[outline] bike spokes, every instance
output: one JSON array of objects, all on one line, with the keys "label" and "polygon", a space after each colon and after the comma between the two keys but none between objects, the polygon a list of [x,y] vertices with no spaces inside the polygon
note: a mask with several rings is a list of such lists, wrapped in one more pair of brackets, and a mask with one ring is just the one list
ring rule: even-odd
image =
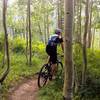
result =
[{"label": "bike spokes", "polygon": [[56,72],[57,76],[56,74],[57,78],[62,78],[63,74],[63,66],[61,62],[58,62],[57,67],[57,74]]},{"label": "bike spokes", "polygon": [[47,66],[45,64],[41,69],[39,74],[38,81],[38,85],[39,87],[43,87],[46,83],[48,78],[48,73]]}]

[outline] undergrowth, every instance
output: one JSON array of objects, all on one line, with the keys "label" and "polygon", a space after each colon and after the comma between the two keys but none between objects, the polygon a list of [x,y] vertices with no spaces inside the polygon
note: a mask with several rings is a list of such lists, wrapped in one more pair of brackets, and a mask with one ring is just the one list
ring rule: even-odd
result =
[{"label": "undergrowth", "polygon": [[[100,100],[100,51],[93,51],[89,49],[87,51],[88,66],[87,67],[87,79],[86,84],[82,89],[80,86],[77,94],[74,93],[74,99],[72,100]],[[49,84],[44,87],[45,88],[40,89],[39,94],[39,95],[38,99],[41,100],[64,100],[62,99],[63,83],[60,82],[60,80],[56,80],[49,83]],[[82,63],[82,52],[77,51],[77,54],[75,50],[74,57],[74,63],[76,67],[76,69],[78,73],[79,83],[81,83],[81,79]],[[62,80],[63,82],[63,77]]]}]

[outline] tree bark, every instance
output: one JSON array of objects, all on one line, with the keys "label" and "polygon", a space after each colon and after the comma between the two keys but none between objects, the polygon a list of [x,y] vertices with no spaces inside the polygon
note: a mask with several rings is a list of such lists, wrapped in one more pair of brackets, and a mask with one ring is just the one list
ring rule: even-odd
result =
[{"label": "tree bark", "polygon": [[47,42],[47,38],[46,29],[46,23],[45,16],[45,12],[44,15],[44,41],[46,46]]},{"label": "tree bark", "polygon": [[73,23],[73,2],[74,4],[73,0],[65,0],[64,7],[65,7],[64,10],[65,15],[64,18],[65,18],[64,20],[65,24],[64,22],[65,26],[64,24],[65,35],[65,39],[64,42],[65,40],[64,49],[64,53],[65,57],[64,62],[64,72],[65,70],[64,75],[64,83],[63,92],[64,100],[72,100],[73,94],[73,74],[74,76],[73,71],[74,71],[73,64],[72,49],[72,37]]},{"label": "tree bark", "polygon": [[58,19],[58,28],[62,27],[60,25],[60,14],[59,10],[60,8],[59,4],[59,0],[58,1],[57,5],[57,9]]},{"label": "tree bark", "polygon": [[3,75],[0,80],[0,83],[4,83],[3,82],[7,76],[9,72],[10,67],[10,63],[9,52],[9,48],[8,37],[7,30],[6,19],[7,5],[7,1],[9,0],[3,0],[3,24],[5,36],[5,47],[7,60],[7,68],[3,74]]},{"label": "tree bark", "polygon": [[40,35],[40,38],[42,42],[44,42],[43,37],[41,26],[39,22],[38,23],[38,27]]},{"label": "tree bark", "polygon": [[28,19],[29,16],[28,13],[29,15],[28,10],[28,2],[27,5],[27,11],[26,24],[26,60],[27,62],[25,63],[29,64],[28,53],[28,49],[29,45],[28,40],[29,42],[29,37],[28,26],[29,26]]},{"label": "tree bark", "polygon": [[80,43],[81,43],[81,10],[82,10],[81,6],[82,8],[81,3],[83,1],[79,0],[76,0],[76,8],[75,6],[76,12],[76,32],[75,30],[76,35],[75,38],[76,36],[76,41]]},{"label": "tree bark", "polygon": [[63,29],[63,27],[62,23],[63,25],[62,20],[62,0],[58,0],[57,8],[58,12],[57,10],[58,14],[58,28]]},{"label": "tree bark", "polygon": [[90,5],[90,12],[89,16],[90,14],[89,19],[89,27],[88,40],[88,48],[92,47],[91,46],[92,35],[91,32],[92,20],[92,11],[93,1],[91,0]]},{"label": "tree bark", "polygon": [[82,77],[82,85],[85,85],[86,81],[86,77],[87,65],[87,54],[86,45],[86,41],[88,29],[89,15],[89,0],[86,0],[86,4],[85,13],[86,18],[85,23],[85,29],[83,37],[83,64]]},{"label": "tree bark", "polygon": [[92,51],[94,48],[94,43],[95,35],[95,31],[96,29],[94,27],[94,32],[92,36],[92,41],[91,46],[92,44]]},{"label": "tree bark", "polygon": [[80,41],[79,42],[83,41],[82,40],[81,36],[82,32],[81,33],[82,30],[81,25],[82,27],[81,23],[81,19],[82,7],[81,2],[82,4],[82,0],[80,0],[80,11],[78,12],[80,12],[79,16],[79,20],[80,32],[79,30],[80,37]]},{"label": "tree bark", "polygon": [[1,65],[3,69],[6,63],[6,45],[4,41],[4,52],[2,53],[4,53],[2,61],[2,65]]},{"label": "tree bark", "polygon": [[46,14],[47,22],[47,38],[49,41],[49,14],[47,10],[47,16]]},{"label": "tree bark", "polygon": [[31,67],[32,61],[32,40],[31,27],[31,19],[30,6],[30,0],[28,0],[28,15],[29,15],[28,19],[29,23],[29,28],[28,26],[29,30],[29,64]]},{"label": "tree bark", "polygon": [[46,24],[46,17],[45,19],[46,15],[46,5],[45,0],[43,0],[43,5],[44,13],[43,17],[44,27],[44,40],[45,46],[47,43],[47,37]]},{"label": "tree bark", "polygon": [[99,50],[100,48],[100,33],[99,35]]}]

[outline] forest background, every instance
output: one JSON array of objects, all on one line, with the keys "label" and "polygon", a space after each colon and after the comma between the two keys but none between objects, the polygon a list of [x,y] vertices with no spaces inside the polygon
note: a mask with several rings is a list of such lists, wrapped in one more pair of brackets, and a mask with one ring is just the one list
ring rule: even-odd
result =
[{"label": "forest background", "polygon": [[[1,97],[5,98],[6,99],[9,88],[13,86],[23,79],[23,77],[27,77],[31,76],[37,72],[38,72],[41,67],[46,60],[47,59],[47,55],[45,52],[45,46],[51,34],[53,34],[56,27],[58,27],[63,30],[63,38],[64,36],[64,1],[62,0],[8,0],[7,4],[3,10],[3,0],[0,0],[0,83],[3,83],[1,91]],[[74,83],[75,83],[74,90],[74,100],[82,100],[81,97],[84,100],[99,100],[100,98],[100,44],[100,1],[98,0],[75,0],[73,3],[74,7],[73,32],[73,60],[75,72],[75,76]],[[51,100],[52,98],[55,100],[61,100],[62,96],[63,78],[60,80],[56,80],[44,88],[39,91],[39,99],[42,100]],[[6,13],[6,22],[7,30],[5,35],[4,32],[5,34],[4,25],[5,27],[4,18],[4,13]],[[58,51],[59,52],[61,52],[60,47]],[[6,75],[2,73],[6,71]],[[48,90],[52,92],[47,93]],[[49,95],[53,95],[50,98]],[[8,46],[6,45],[9,44]]]}]

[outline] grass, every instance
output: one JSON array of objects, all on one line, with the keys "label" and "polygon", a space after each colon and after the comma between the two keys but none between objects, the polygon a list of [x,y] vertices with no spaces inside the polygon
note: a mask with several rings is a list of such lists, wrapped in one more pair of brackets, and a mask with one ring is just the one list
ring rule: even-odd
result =
[{"label": "grass", "polygon": [[[78,95],[75,95],[75,96],[74,100],[100,100],[100,92],[99,94],[100,86],[100,52],[99,50],[97,51],[86,50],[88,51],[88,66],[87,71],[88,69],[87,73],[88,71],[87,76],[88,76],[87,83],[87,87],[86,87],[82,90],[79,91]],[[60,80],[57,79],[51,82],[46,86],[40,89],[39,91],[38,100],[63,100],[62,97],[63,81],[62,83],[63,78]],[[80,65],[80,62],[82,65],[81,60],[80,58],[82,57],[78,57],[77,52],[76,54],[75,61],[77,65]],[[83,98],[84,99],[80,99],[81,94],[82,95],[84,95]],[[83,68],[80,66],[82,68],[79,68],[77,69],[82,71],[81,69]],[[82,54],[78,55],[81,56],[81,55]]]},{"label": "grass", "polygon": [[[25,55],[24,55],[20,53],[16,53],[10,54],[11,58],[10,57],[11,62],[10,71],[5,81],[4,82],[2,89],[2,91],[1,90],[0,92],[2,92],[2,96],[4,98],[0,99],[1,100],[5,100],[5,96],[6,98],[7,96],[8,89],[12,87],[23,79],[23,77],[28,77],[33,75],[37,72],[38,72],[40,68],[43,64],[45,62],[44,58],[45,60],[45,53],[43,51],[39,50],[40,51],[42,52],[35,52],[35,53],[32,57],[32,65],[31,67],[26,64],[26,59]],[[87,94],[91,95],[91,93],[92,89],[94,92],[93,87],[94,89],[93,85],[94,87],[95,85],[95,89],[99,88],[100,84],[100,69],[99,71],[100,67],[99,68],[100,64],[100,62],[99,64],[100,58],[100,51],[96,51],[92,52],[88,50],[88,73],[89,77],[91,80],[92,84],[88,84],[88,88],[91,90],[91,91],[88,91],[87,89],[87,92],[85,94],[88,96]],[[63,82],[63,77],[61,80],[57,79],[51,82],[46,86],[43,88],[39,90],[38,100],[62,100],[62,96]],[[77,62],[75,63],[81,67],[82,61],[81,61],[82,59],[81,54],[74,56],[75,56],[75,60],[73,61]],[[80,100],[78,95],[75,98],[75,100]],[[93,95],[96,96],[97,96],[97,99],[94,100],[99,100],[98,98],[98,95],[95,95],[93,91]],[[1,62],[2,55],[1,53],[0,56],[0,60]],[[0,71],[1,73],[2,69],[0,66]],[[84,100],[88,100],[90,99],[86,99]],[[36,49],[35,51],[37,51]],[[76,52],[75,54],[77,54]],[[90,100],[92,100],[91,98]]]},{"label": "grass", "polygon": [[55,80],[50,82],[49,84],[42,88],[40,90],[38,93],[38,100],[62,100],[62,92],[63,84],[62,80],[57,79]]},{"label": "grass", "polygon": [[[38,57],[34,56],[32,58],[32,66],[31,67],[26,64],[26,59],[25,55],[21,54],[12,54],[10,60],[11,60],[10,63],[11,61],[10,67],[10,71],[6,79],[3,84],[2,91],[1,90],[2,94],[2,98],[3,96],[4,98],[8,95],[7,94],[9,88],[12,87],[23,79],[23,77],[26,77],[34,75],[35,73],[39,71],[40,68],[44,61]],[[1,68],[0,68],[1,71],[3,69]],[[3,100],[3,98],[1,99]]]}]

